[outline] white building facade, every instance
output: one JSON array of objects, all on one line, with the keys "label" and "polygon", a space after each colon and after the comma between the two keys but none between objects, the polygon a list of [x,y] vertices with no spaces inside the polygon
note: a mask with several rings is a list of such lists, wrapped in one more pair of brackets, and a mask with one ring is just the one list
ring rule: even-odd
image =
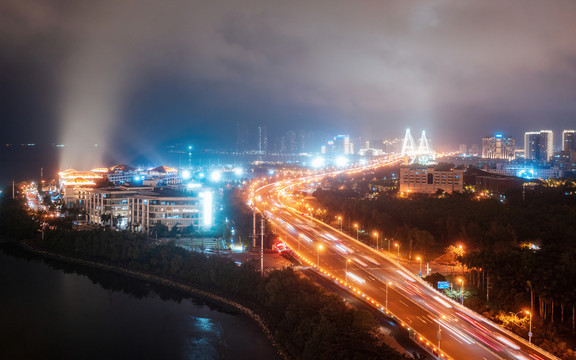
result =
[{"label": "white building facade", "polygon": [[96,189],[91,192],[86,203],[87,219],[89,223],[104,225],[108,224],[102,220],[102,215],[110,214],[110,222],[116,229],[149,232],[159,223],[171,229],[175,226],[181,228],[192,226],[196,228],[208,228],[213,225],[214,209],[212,191],[205,189],[200,189],[196,192],[186,193],[168,188],[143,187],[125,187]]}]

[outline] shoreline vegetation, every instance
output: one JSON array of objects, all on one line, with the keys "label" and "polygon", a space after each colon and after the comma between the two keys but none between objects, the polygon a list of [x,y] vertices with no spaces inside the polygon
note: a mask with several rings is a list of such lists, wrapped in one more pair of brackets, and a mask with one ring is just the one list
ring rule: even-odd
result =
[{"label": "shoreline vegetation", "polygon": [[220,255],[207,255],[182,249],[172,243],[155,245],[140,235],[124,232],[96,230],[89,231],[49,232],[44,239],[37,238],[17,243],[21,248],[48,258],[117,273],[173,288],[188,294],[204,297],[232,307],[254,319],[282,359],[408,359],[385,343],[378,331],[379,326],[373,315],[364,310],[358,310],[348,305],[338,296],[331,293],[290,268],[274,270],[262,279],[253,262],[248,262],[239,266],[230,259]]},{"label": "shoreline vegetation", "polygon": [[143,234],[107,229],[84,230],[78,231],[71,228],[68,218],[58,219],[41,233],[40,228],[41,219],[35,214],[27,212],[23,197],[9,198],[4,196],[0,200],[0,238],[20,242],[20,247],[48,258],[122,274],[210,299],[232,307],[247,315],[255,321],[283,359],[408,359],[386,344],[379,330],[379,324],[370,312],[353,308],[340,297],[324,289],[292,268],[272,271],[262,278],[254,262],[247,262],[239,265],[228,257],[185,250],[171,242],[159,244]]},{"label": "shoreline vegetation", "polygon": [[263,333],[275,349],[277,353],[281,358],[286,360],[290,358],[278,342],[276,341],[266,323],[257,313],[235,301],[215,294],[208,291],[201,290],[175,280],[170,279],[138,271],[131,270],[118,266],[64,255],[36,248],[23,241],[15,243],[23,250],[33,253],[42,257],[63,262],[84,266],[96,269],[115,273],[148,282],[169,287],[193,296],[198,296],[203,298],[207,298],[213,301],[233,307],[256,322]]}]

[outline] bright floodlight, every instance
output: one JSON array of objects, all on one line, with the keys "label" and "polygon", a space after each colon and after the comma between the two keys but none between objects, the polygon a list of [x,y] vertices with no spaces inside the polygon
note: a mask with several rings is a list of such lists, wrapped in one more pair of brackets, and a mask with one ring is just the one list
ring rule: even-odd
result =
[{"label": "bright floodlight", "polygon": [[191,177],[191,175],[190,171],[186,170],[182,171],[182,179],[187,180]]},{"label": "bright floodlight", "polygon": [[275,171],[274,169],[269,169],[268,172],[269,175],[274,175]]},{"label": "bright floodlight", "polygon": [[317,157],[312,160],[311,164],[313,168],[320,168],[324,167],[325,163],[325,159],[322,157]]},{"label": "bright floodlight", "polygon": [[243,173],[243,169],[241,168],[234,168],[234,174],[237,176],[241,176]]},{"label": "bright floodlight", "polygon": [[210,175],[210,180],[216,182],[217,182],[221,181],[222,177],[222,173],[219,171],[213,171]]},{"label": "bright floodlight", "polygon": [[346,167],[348,163],[348,159],[345,157],[339,157],[336,159],[336,163],[337,167]]},{"label": "bright floodlight", "polygon": [[212,192],[208,191],[204,191],[199,194],[200,198],[202,198],[202,206],[203,210],[202,215],[203,215],[203,219],[202,224],[203,222],[204,227],[209,227],[212,225],[213,219],[213,196]]}]

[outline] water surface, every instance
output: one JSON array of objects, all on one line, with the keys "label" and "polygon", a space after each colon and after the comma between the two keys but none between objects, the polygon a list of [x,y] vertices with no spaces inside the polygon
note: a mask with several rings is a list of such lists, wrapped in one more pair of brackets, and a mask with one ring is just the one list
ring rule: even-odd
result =
[{"label": "water surface", "polygon": [[0,359],[274,359],[278,358],[273,348],[252,320],[232,309],[186,296],[178,291],[111,273],[43,259],[2,244],[0,250]]}]

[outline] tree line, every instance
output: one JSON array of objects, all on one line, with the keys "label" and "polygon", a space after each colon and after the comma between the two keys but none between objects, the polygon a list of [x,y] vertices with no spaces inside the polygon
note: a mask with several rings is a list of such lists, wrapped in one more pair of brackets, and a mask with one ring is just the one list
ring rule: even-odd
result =
[{"label": "tree line", "polygon": [[[520,190],[511,191],[502,198],[477,198],[473,192],[469,192],[438,196],[415,195],[408,199],[389,194],[368,199],[350,185],[345,190],[316,190],[315,196],[321,207],[328,209],[327,220],[334,223],[334,216],[342,216],[354,223],[358,223],[370,233],[375,230],[400,242],[403,249],[411,248],[419,253],[438,252],[454,244],[464,244],[465,253],[459,258],[469,270],[467,284],[477,288],[481,296],[488,297],[491,308],[514,312],[532,308],[537,321],[560,332],[565,331],[575,333],[576,327],[576,228],[576,187],[573,181],[566,179],[553,182],[545,182]],[[535,342],[548,340],[538,339],[536,334]]]},{"label": "tree line", "polygon": [[128,268],[182,281],[195,287],[233,298],[254,308],[264,315],[276,339],[285,346],[294,358],[309,359],[400,359],[404,358],[377,338],[378,324],[370,313],[353,309],[344,303],[342,299],[325,291],[308,279],[304,278],[290,268],[273,271],[264,278],[260,277],[256,264],[249,262],[238,265],[230,258],[188,251],[172,244],[152,245],[143,235],[127,232],[95,230],[91,231],[67,232],[56,231],[47,233],[44,240],[37,238],[31,241],[31,245],[65,254],[108,262]]},{"label": "tree line", "polygon": [[[172,279],[227,297],[244,304],[262,314],[277,340],[287,349],[290,356],[299,359],[407,359],[382,342],[378,335],[378,324],[370,313],[349,307],[341,298],[329,293],[290,268],[273,271],[262,278],[255,263],[247,262],[239,265],[228,257],[188,251],[169,242],[158,246],[144,234],[100,229],[85,231],[74,231],[68,228],[55,227],[45,230],[43,238],[37,231],[37,223],[26,210],[23,202],[5,202],[1,201],[0,215],[9,210],[19,210],[14,213],[28,219],[25,224],[3,222],[1,230],[4,236],[19,235],[14,239],[24,239],[32,246],[70,256],[107,263]],[[16,232],[12,227],[25,228],[31,231]]]}]

